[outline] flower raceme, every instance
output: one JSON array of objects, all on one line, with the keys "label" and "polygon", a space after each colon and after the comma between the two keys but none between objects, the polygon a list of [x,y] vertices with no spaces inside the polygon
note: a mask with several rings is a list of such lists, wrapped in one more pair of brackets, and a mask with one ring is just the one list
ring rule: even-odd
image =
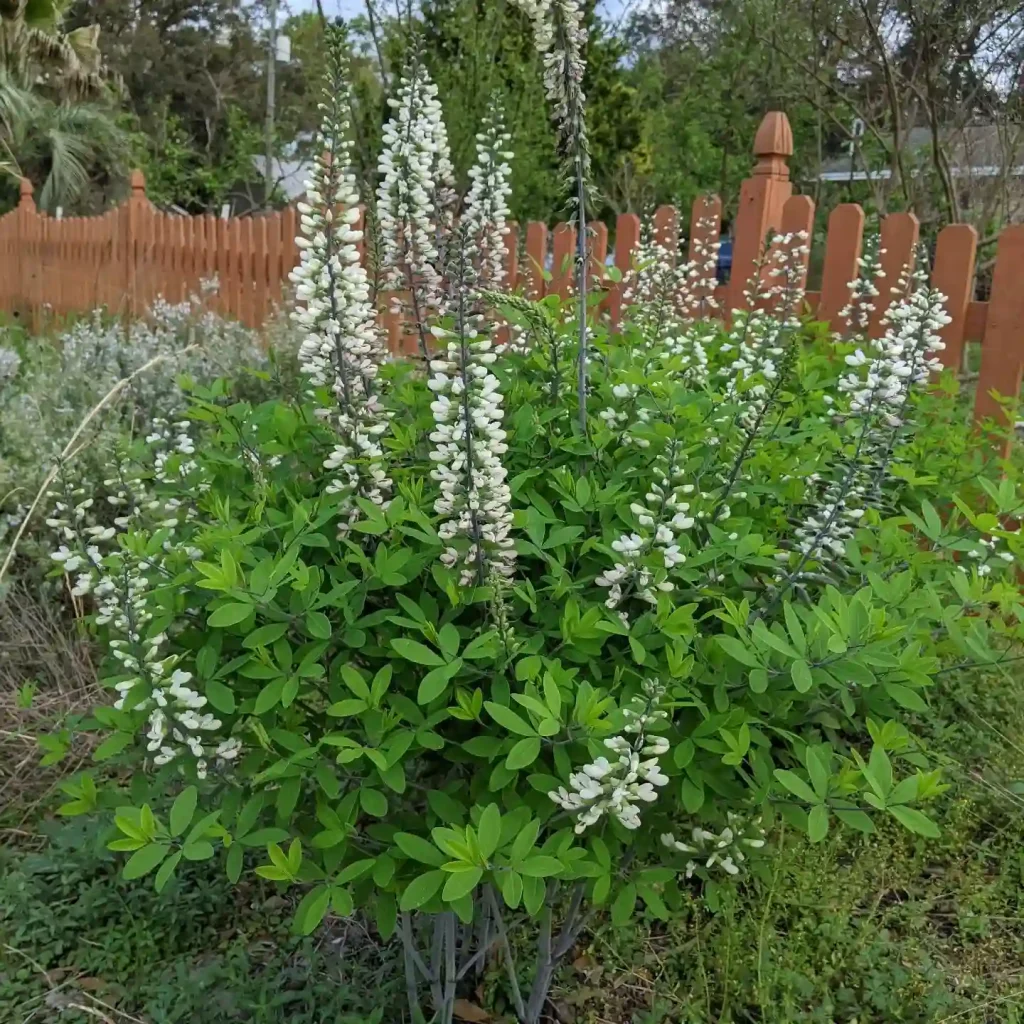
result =
[{"label": "flower raceme", "polygon": [[299,238],[300,262],[291,275],[300,305],[292,314],[304,335],[299,353],[300,365],[314,388],[328,388],[332,402],[318,412],[333,425],[338,440],[323,466],[334,475],[326,490],[340,495],[340,529],[346,530],[357,513],[356,498],[364,498],[380,506],[387,506],[392,487],[385,465],[381,436],[387,430],[388,418],[378,394],[378,365],[383,356],[367,274],[360,260],[359,195],[351,163],[351,145],[342,109],[347,89],[347,67],[338,34],[329,37],[329,60],[321,109],[320,155],[315,159],[304,202],[299,205],[302,233]]},{"label": "flower raceme", "polygon": [[450,207],[453,194],[446,182],[451,176],[451,165],[437,90],[420,58],[415,53],[403,73],[396,96],[388,99],[393,113],[383,130],[383,145],[378,168],[380,183],[377,190],[377,219],[381,234],[385,285],[394,292],[408,292],[409,310],[396,299],[395,311],[409,313],[418,331],[421,356],[428,359],[428,317],[442,308],[443,293],[444,231],[450,228]]},{"label": "flower raceme", "polygon": [[438,534],[448,546],[440,558],[449,568],[462,564],[461,584],[468,587],[511,576],[516,555],[512,538],[511,494],[502,457],[507,451],[503,401],[499,380],[491,369],[497,358],[491,339],[476,330],[481,318],[471,311],[469,289],[475,274],[470,264],[477,251],[470,240],[468,224],[459,229],[459,251],[453,261],[451,303],[455,310],[454,328],[433,327],[433,336],[446,343],[446,353],[431,360],[427,385],[434,396],[430,406],[434,421],[431,475],[441,487],[433,508],[443,518]]},{"label": "flower raceme", "polygon": [[476,250],[478,287],[491,290],[501,290],[507,274],[505,265],[508,253],[505,239],[509,231],[508,226],[511,166],[512,152],[508,149],[511,138],[504,125],[504,115],[499,102],[493,101],[476,138],[477,159],[469,172],[471,186],[466,200],[463,218]]},{"label": "flower raceme", "polygon": [[635,830],[641,825],[640,811],[642,803],[653,803],[657,798],[657,787],[665,786],[669,780],[660,769],[659,758],[669,751],[669,741],[663,736],[650,734],[650,727],[668,719],[668,712],[657,707],[665,692],[664,686],[653,680],[645,680],[642,695],[636,699],[633,706],[623,709],[624,734],[604,739],[604,746],[613,754],[613,760],[603,755],[570,776],[568,789],[561,787],[547,794],[556,804],[576,815],[575,833],[580,834],[607,814],[614,816],[626,829]]}]

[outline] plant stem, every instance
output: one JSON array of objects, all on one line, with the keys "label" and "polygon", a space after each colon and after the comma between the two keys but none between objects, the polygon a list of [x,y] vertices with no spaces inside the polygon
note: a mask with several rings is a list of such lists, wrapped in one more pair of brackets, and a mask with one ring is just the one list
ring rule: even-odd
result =
[{"label": "plant stem", "polygon": [[440,1012],[439,1024],[451,1024],[454,1014],[457,975],[456,968],[456,915],[452,910],[443,914],[444,924],[445,956],[444,961],[444,997]]},{"label": "plant stem", "polygon": [[499,937],[503,952],[507,975],[508,975],[515,1012],[522,1024],[527,1024],[528,1020],[525,1007],[517,978],[515,965],[507,935],[504,921],[492,886],[488,884],[485,888],[486,896]]},{"label": "plant stem", "polygon": [[410,920],[408,912],[402,912],[400,918],[400,929],[403,951],[403,959],[405,971],[406,992],[409,1010],[413,1020],[418,1022],[424,1018],[422,1008],[419,1002],[415,959],[418,955],[414,947]]},{"label": "plant stem", "polygon": [[538,1024],[559,964],[572,947],[586,919],[580,914],[585,888],[583,882],[577,882],[573,889],[569,907],[560,933],[552,947],[551,934],[551,915],[550,906],[552,893],[548,894],[538,942],[538,965],[530,995],[525,1024]]}]

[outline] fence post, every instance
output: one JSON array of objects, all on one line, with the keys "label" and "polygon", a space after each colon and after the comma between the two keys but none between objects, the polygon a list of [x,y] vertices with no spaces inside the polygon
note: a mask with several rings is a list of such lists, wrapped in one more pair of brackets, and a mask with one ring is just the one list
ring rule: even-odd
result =
[{"label": "fence post", "polygon": [[766,114],[755,137],[753,150],[758,160],[750,177],[742,183],[733,236],[733,258],[729,291],[729,308],[740,308],[743,303],[743,294],[762,250],[768,229],[778,230],[781,226],[783,207],[792,194],[787,161],[793,152],[793,137],[788,119],[783,112],[774,111]]},{"label": "fence post", "polygon": [[145,180],[142,172],[138,169],[131,171],[130,182],[131,192],[123,211],[123,230],[121,239],[124,262],[124,281],[126,308],[128,315],[135,317],[139,312],[136,243],[142,211],[147,200],[145,190]]},{"label": "fence post", "polygon": [[17,273],[18,279],[16,309],[27,311],[27,316],[22,316],[22,321],[28,324],[31,330],[35,331],[37,312],[33,305],[34,289],[34,279],[38,272],[37,262],[39,258],[38,251],[32,251],[31,244],[33,230],[37,225],[37,214],[33,196],[33,186],[27,178],[20,178],[19,203],[15,218],[14,245],[12,256],[17,262],[18,269]]}]

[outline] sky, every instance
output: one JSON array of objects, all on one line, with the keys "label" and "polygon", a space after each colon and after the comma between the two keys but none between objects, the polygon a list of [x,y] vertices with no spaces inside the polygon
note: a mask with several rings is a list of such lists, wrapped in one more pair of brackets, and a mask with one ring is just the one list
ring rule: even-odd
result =
[{"label": "sky", "polygon": [[[322,0],[325,13],[329,16],[333,14],[341,14],[347,18],[365,11],[363,0]],[[599,11],[605,16],[613,19],[618,18],[626,7],[633,6],[633,0],[600,0],[598,7]],[[285,4],[293,11],[307,10],[315,8],[315,0],[284,0]],[[393,0],[377,0],[377,7],[382,10],[386,10],[393,5]]]}]

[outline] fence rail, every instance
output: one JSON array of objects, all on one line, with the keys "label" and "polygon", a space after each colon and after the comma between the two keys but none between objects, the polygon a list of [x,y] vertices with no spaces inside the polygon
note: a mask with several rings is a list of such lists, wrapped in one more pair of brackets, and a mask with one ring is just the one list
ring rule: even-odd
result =
[{"label": "fence rail", "polygon": [[[148,202],[142,172],[134,171],[129,198],[117,208],[97,217],[54,219],[36,210],[29,181],[22,180],[19,207],[0,218],[0,308],[35,323],[46,307],[60,314],[102,307],[135,315],[143,312],[158,295],[179,302],[197,290],[202,279],[216,277],[220,284],[214,307],[250,326],[260,326],[282,300],[297,254],[295,208],[242,218],[191,217],[161,213]],[[958,368],[967,341],[983,343],[975,409],[976,419],[1006,417],[993,392],[1017,398],[1024,369],[1024,225],[1007,226],[999,237],[989,299],[974,301],[977,234],[969,224],[952,224],[939,232],[931,268],[931,282],[947,295],[951,323],[944,328],[944,363]],[[785,113],[767,113],[754,140],[755,167],[742,185],[733,230],[733,260],[730,282],[715,289],[721,309],[739,307],[768,231],[807,232],[812,239],[815,210],[810,197],[794,195],[787,165],[794,143]],[[508,283],[533,297],[569,293],[576,228],[563,222],[550,231],[544,223],[530,222],[521,229],[514,225],[508,236]],[[807,294],[807,307],[817,318],[838,327],[839,312],[849,299],[849,283],[856,278],[864,230],[864,211],[855,204],[841,204],[831,211],[827,224],[820,288]],[[919,226],[913,214],[897,213],[883,218],[880,230],[886,281],[894,281],[913,258]],[[697,244],[718,241],[722,201],[711,195],[693,203],[688,234],[691,259]],[[621,214],[614,225],[614,264],[623,274],[631,267],[641,227],[635,214]],[[674,252],[681,228],[677,209],[663,205],[655,213],[655,233]],[[381,317],[393,351],[407,351],[412,343],[407,326],[382,303]],[[606,224],[591,224],[591,259],[596,272],[603,275],[609,236]],[[609,293],[605,306],[612,324],[618,323],[624,298],[621,283],[606,281]],[[888,294],[883,288],[869,328],[877,337]]]}]

